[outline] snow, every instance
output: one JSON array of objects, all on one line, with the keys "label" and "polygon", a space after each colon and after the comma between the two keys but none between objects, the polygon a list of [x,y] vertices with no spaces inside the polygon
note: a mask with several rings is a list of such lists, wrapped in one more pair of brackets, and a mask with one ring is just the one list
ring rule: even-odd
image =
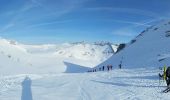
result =
[{"label": "snow", "polygon": [[10,74],[36,74],[41,73],[39,74],[46,73],[58,73],[65,72],[68,66],[65,65],[64,62],[67,62],[75,64],[82,66],[87,66],[92,68],[93,67],[105,60],[109,58],[110,56],[114,54],[114,52],[112,52],[112,48],[108,44],[104,44],[86,43],[71,43],[55,44],[31,45],[22,44],[15,41],[8,40],[0,38],[0,61],[4,63],[0,63],[0,69],[1,67],[0,73],[9,75]]},{"label": "snow", "polygon": [[116,51],[117,53],[117,48],[120,46],[118,45],[113,44],[115,45],[111,45],[115,53]]},{"label": "snow", "polygon": [[[165,81],[159,81],[158,74],[161,71],[157,68],[165,65],[170,66],[170,39],[169,35],[170,23],[169,19],[164,21],[158,24],[149,28],[148,28],[135,38],[133,42],[129,42],[124,49],[115,54],[112,54],[117,51],[118,45],[114,45],[110,43],[98,43],[90,44],[82,42],[72,43],[59,44],[55,45],[51,44],[41,45],[28,45],[17,43],[19,42],[4,39],[0,39],[0,74],[0,99],[3,100],[72,100],[169,100],[170,96],[169,93],[162,93],[161,91],[165,89],[166,85]],[[112,65],[114,70],[110,71],[98,71],[98,67]],[[99,72],[86,72],[92,68],[94,68]],[[118,69],[119,64],[122,64],[122,69]]]},{"label": "snow", "polygon": [[[1,77],[0,80],[0,96],[1,100],[20,100],[23,93],[21,92],[26,92],[27,91],[22,91],[22,82],[25,82],[25,76],[29,77],[32,82],[31,87],[30,85],[32,96],[33,100],[88,100],[169,100],[170,96],[169,93],[161,93],[161,91],[165,89],[165,82],[161,81],[161,84],[159,85],[158,75],[157,75],[159,71],[154,68],[147,69],[143,68],[138,68],[136,69],[114,69],[113,71],[107,72],[85,73],[67,74],[69,73],[48,74],[22,75]],[[5,85],[9,88],[4,89],[3,85]],[[26,100],[28,99],[23,99]]]},{"label": "snow", "polygon": [[[148,28],[135,38],[132,40],[137,40],[133,43],[129,42],[124,49],[119,52],[108,59],[102,63],[101,63],[95,67],[97,67],[106,66],[111,64],[113,66],[118,68],[118,65],[122,63],[122,67],[129,68],[137,68],[141,67],[145,68],[149,67],[153,67],[157,68],[165,65],[170,66],[170,62],[169,58],[170,52],[170,44],[169,46],[170,41],[170,37],[167,37],[166,34],[167,34],[166,32],[170,30],[170,20],[164,20],[164,21],[154,26]],[[161,58],[164,57],[164,59]]]},{"label": "snow", "polygon": [[68,66],[65,72],[66,73],[81,73],[86,72],[91,69],[91,68],[78,65],[66,62],[63,63],[67,66]]}]

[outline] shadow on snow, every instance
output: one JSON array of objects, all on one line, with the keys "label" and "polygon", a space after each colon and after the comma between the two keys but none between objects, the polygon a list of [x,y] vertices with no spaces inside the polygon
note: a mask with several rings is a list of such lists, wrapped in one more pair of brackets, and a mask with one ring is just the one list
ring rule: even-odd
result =
[{"label": "shadow on snow", "polygon": [[32,97],[31,84],[32,82],[30,78],[28,77],[26,77],[22,83],[22,93],[21,100],[33,100]]},{"label": "shadow on snow", "polygon": [[[147,87],[148,89],[148,87],[152,88],[157,87],[166,87],[164,86],[160,86],[159,84],[155,84],[153,83],[152,85],[150,81],[149,83],[145,85],[141,84],[142,85],[138,84],[137,85],[135,84],[130,84],[125,82],[127,81],[123,82],[118,82],[120,83],[116,82],[112,82],[104,81],[92,80],[90,81],[94,82],[110,85],[117,86],[128,87],[126,86],[140,87]],[[158,83],[159,79],[158,76],[154,75],[150,76],[139,76],[125,77],[114,77],[112,78],[118,79],[122,78],[123,79],[132,80],[133,83],[135,81],[132,79],[146,80],[157,80]]]}]

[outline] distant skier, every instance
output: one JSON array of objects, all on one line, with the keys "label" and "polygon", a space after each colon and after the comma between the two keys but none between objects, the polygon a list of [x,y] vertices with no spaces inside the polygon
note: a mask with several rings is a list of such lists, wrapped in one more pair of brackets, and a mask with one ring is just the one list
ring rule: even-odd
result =
[{"label": "distant skier", "polygon": [[102,68],[103,72],[105,70],[105,66],[103,66]]},{"label": "distant skier", "polygon": [[101,68],[99,68],[99,71],[101,71]]},{"label": "distant skier", "polygon": [[122,64],[123,58],[122,56],[119,66],[119,70],[120,69],[122,68]]},{"label": "distant skier", "polygon": [[108,72],[110,70],[110,66],[108,64],[107,68]]},{"label": "distant skier", "polygon": [[111,65],[110,65],[110,69],[111,71],[113,66]]},{"label": "distant skier", "polygon": [[121,63],[120,65],[119,63],[119,69],[123,68],[122,67]]},{"label": "distant skier", "polygon": [[86,71],[89,72],[91,72],[91,70]]}]

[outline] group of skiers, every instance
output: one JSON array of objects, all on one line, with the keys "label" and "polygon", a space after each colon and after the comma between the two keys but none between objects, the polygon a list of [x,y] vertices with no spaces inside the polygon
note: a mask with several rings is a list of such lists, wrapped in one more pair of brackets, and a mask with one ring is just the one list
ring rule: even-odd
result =
[{"label": "group of skiers", "polygon": [[97,68],[95,68],[91,70],[88,70],[88,72],[92,72],[103,71],[110,71],[114,68],[113,67],[112,65],[106,65],[108,66],[104,66]]},{"label": "group of skiers", "polygon": [[[165,67],[161,68],[162,72],[160,73],[159,74],[159,79],[162,79],[166,81],[167,87],[163,92],[167,93],[168,92],[170,91],[170,65],[169,67],[163,66]],[[104,66],[92,69],[93,70],[89,70],[86,72],[91,72],[104,71],[110,71],[114,68],[113,67],[112,65],[106,65],[108,66]],[[118,65],[121,70],[122,65],[123,64],[120,64]]]}]

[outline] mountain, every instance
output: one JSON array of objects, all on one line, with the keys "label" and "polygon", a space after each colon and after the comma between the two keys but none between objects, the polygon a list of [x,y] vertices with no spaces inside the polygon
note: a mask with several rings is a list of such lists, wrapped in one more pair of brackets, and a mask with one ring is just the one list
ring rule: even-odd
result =
[{"label": "mountain", "polygon": [[148,28],[142,32],[136,37],[128,43],[126,44],[121,44],[121,46],[119,46],[117,53],[111,57],[107,60],[97,66],[97,67],[106,66],[111,64],[112,66],[116,68],[121,64],[123,68],[131,68],[146,67],[144,68],[153,67],[159,67],[165,65],[170,65],[170,24],[170,20],[165,20],[155,25]]},{"label": "mountain", "polygon": [[66,66],[64,62],[72,63],[82,66],[80,65],[91,67],[93,67],[105,60],[109,58],[110,56],[114,54],[114,50],[116,50],[116,44],[114,48],[112,48],[113,44],[109,43],[105,43],[101,42],[97,43],[87,43],[83,42],[71,43],[55,44],[57,45],[52,44],[36,45],[27,45],[19,43],[15,41],[3,39],[1,37],[0,42],[0,59],[1,63],[0,64],[0,69],[1,67],[0,73],[10,74],[19,73],[19,74],[26,73],[51,73],[62,72],[66,71]]}]

